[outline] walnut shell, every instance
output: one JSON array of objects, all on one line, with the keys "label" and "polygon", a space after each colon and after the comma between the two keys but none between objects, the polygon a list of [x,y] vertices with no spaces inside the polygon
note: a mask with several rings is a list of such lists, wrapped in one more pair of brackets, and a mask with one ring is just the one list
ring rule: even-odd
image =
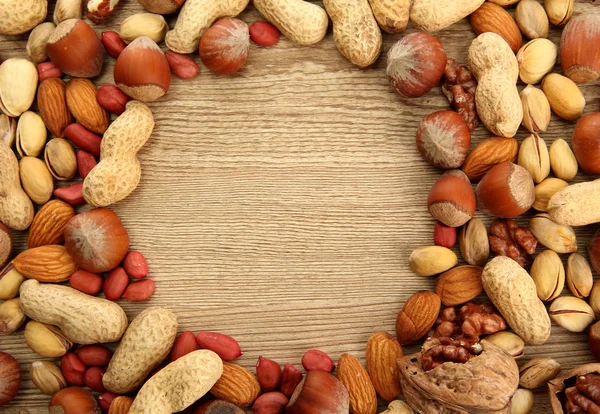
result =
[{"label": "walnut shell", "polygon": [[[576,367],[570,370],[550,381],[549,380],[548,386],[551,405],[554,414],[564,414],[562,403],[563,396],[559,394],[568,386],[572,386],[576,377],[592,373],[596,373],[600,374],[600,363],[591,363]],[[570,381],[573,383],[569,385]]]}]

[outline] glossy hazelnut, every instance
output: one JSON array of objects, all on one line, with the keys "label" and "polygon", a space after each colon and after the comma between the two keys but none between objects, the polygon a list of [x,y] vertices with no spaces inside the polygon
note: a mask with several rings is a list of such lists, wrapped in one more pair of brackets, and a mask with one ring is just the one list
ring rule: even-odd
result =
[{"label": "glossy hazelnut", "polygon": [[248,57],[250,41],[249,29],[246,23],[240,20],[228,18],[220,20],[216,23],[202,36],[199,47],[200,57],[203,63],[211,72],[221,75],[230,75],[238,71],[244,64]]},{"label": "glossy hazelnut", "polygon": [[535,188],[533,180],[529,172],[520,166],[509,162],[505,162],[495,166],[487,172],[478,185],[476,191],[477,198],[479,205],[493,215],[500,217],[515,217],[522,214],[531,208],[535,200]]},{"label": "glossy hazelnut", "polygon": [[349,411],[349,393],[339,380],[332,375],[326,372],[317,370],[308,372],[302,382],[298,385],[291,398],[286,410],[286,414],[319,414],[323,413],[338,414],[347,414]]},{"label": "glossy hazelnut", "polygon": [[591,326],[589,330],[589,334],[588,337],[590,349],[597,361],[600,361],[600,320]]},{"label": "glossy hazelnut", "polygon": [[83,389],[75,387],[68,387],[57,392],[52,398],[49,404],[48,409],[49,414],[79,414],[83,413],[88,414],[101,414],[102,412],[98,404],[92,394]]},{"label": "glossy hazelnut", "polygon": [[561,63],[563,73],[577,83],[585,83],[594,81],[600,77],[600,52],[597,45],[600,44],[600,15],[590,14],[580,15],[572,19],[565,27],[562,34],[560,47]]},{"label": "glossy hazelnut", "polygon": [[13,400],[19,391],[21,384],[21,371],[19,363],[10,355],[4,352],[0,352],[0,407],[7,404]]},{"label": "glossy hazelnut", "polygon": [[588,174],[596,175],[600,173],[600,112],[595,112],[587,115],[582,118],[577,122],[572,138],[572,143],[573,151],[582,170]]},{"label": "glossy hazelnut", "polygon": [[421,123],[417,132],[417,147],[422,156],[432,165],[438,168],[445,169],[459,168],[464,162],[468,154],[471,140],[471,135],[469,127],[461,115],[454,111],[444,110],[429,114]]},{"label": "glossy hazelnut", "polygon": [[590,261],[590,263],[596,272],[600,272],[600,229],[593,234],[593,235],[588,244],[588,254]]},{"label": "glossy hazelnut", "polygon": [[430,191],[427,202],[429,210],[432,216],[444,224],[451,227],[457,227],[463,225],[473,217],[476,206],[475,194],[471,184],[467,176],[461,170],[451,170],[442,175],[433,186]]}]

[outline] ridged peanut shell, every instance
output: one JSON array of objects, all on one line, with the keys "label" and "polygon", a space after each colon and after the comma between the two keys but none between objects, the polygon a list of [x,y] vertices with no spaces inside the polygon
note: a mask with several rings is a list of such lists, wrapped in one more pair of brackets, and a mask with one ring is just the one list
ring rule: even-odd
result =
[{"label": "ridged peanut shell", "polygon": [[590,13],[577,16],[568,23],[563,31],[561,39],[561,62],[563,73],[577,83],[585,83],[593,81],[600,77],[600,51],[597,46],[600,41],[600,15]]},{"label": "ridged peanut shell", "polygon": [[401,346],[393,336],[385,332],[379,332],[372,335],[368,341],[366,351],[366,357],[367,369],[375,390],[380,397],[389,402],[395,400],[401,392],[401,387],[399,379],[399,370],[397,360],[403,356],[403,352]]},{"label": "ridged peanut shell", "polygon": [[40,23],[43,22],[47,15],[48,0],[0,0],[0,34],[7,35],[16,35],[28,32]]},{"label": "ridged peanut shell", "polygon": [[468,16],[476,10],[483,4],[485,0],[463,0],[459,2],[455,0],[414,0],[412,4],[410,15],[410,19],[415,26],[420,29],[429,32],[436,32],[448,27]]},{"label": "ridged peanut shell", "polygon": [[411,0],[369,0],[374,15],[381,29],[387,33],[392,34],[403,32],[407,27],[410,15]]},{"label": "ridged peanut shell", "polygon": [[260,385],[255,375],[246,369],[238,365],[228,362],[223,362],[223,373],[210,390],[211,394],[217,398],[230,402],[242,408],[250,407],[260,394],[261,390]]},{"label": "ridged peanut shell", "polygon": [[29,231],[27,239],[27,248],[29,249],[45,245],[58,244],[64,242],[64,230],[68,221],[76,214],[72,206],[61,200],[56,199],[48,202],[38,211],[34,218]]},{"label": "ridged peanut shell", "polygon": [[0,198],[0,222],[4,223],[7,227],[17,230],[24,230],[29,227],[34,217],[34,210],[33,203],[21,186],[19,175],[19,164],[15,154],[6,144],[0,142],[0,176],[2,176],[2,180],[0,180],[0,193],[6,195]]},{"label": "ridged peanut shell", "polygon": [[337,379],[348,389],[350,404],[350,411],[354,414],[375,414],[377,410],[377,395],[367,371],[356,357],[349,354],[341,354],[336,370]]}]

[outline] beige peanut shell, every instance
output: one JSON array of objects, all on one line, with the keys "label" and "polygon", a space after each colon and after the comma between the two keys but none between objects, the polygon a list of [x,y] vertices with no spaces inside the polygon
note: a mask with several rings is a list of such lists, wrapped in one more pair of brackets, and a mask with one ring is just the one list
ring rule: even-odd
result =
[{"label": "beige peanut shell", "polygon": [[122,200],[135,190],[141,178],[141,167],[136,155],[152,134],[154,126],[154,121],[152,113],[146,105],[138,101],[130,101],[126,107],[126,111],[113,122],[105,132],[101,145],[101,160],[92,170],[84,180],[83,189],[83,195],[88,204],[95,207],[104,207]]},{"label": "beige peanut shell", "polygon": [[128,325],[127,315],[119,305],[110,301],[85,294],[68,286],[40,283],[35,280],[31,279],[24,282],[20,288],[20,300],[21,308],[28,317],[38,322],[58,326],[70,341],[80,344],[90,344],[116,342],[122,337]]},{"label": "beige peanut shell", "polygon": [[254,5],[264,18],[275,26],[289,39],[295,43],[302,45],[312,45],[317,43],[323,39],[326,34],[329,22],[327,13],[319,6],[303,0],[254,0]]},{"label": "beige peanut shell", "polygon": [[197,350],[186,355],[169,364],[146,382],[137,395],[128,413],[133,414],[169,414],[181,411],[188,407],[207,393],[223,373],[223,362],[217,354],[208,350]]},{"label": "beige peanut shell", "polygon": [[15,35],[27,32],[45,20],[47,13],[48,0],[0,0],[0,34],[9,35]]},{"label": "beige peanut shell", "polygon": [[34,216],[34,208],[31,200],[22,188],[20,183],[19,172],[19,165],[16,156],[13,152],[4,142],[0,142],[0,177],[3,177],[0,181],[0,222],[15,230],[26,230],[30,225]]},{"label": "beige peanut shell", "polygon": [[410,19],[416,27],[422,30],[430,32],[437,32],[452,25],[471,14],[483,4],[486,0],[413,0],[412,8],[410,14]]},{"label": "beige peanut shell", "polygon": [[571,185],[564,188],[555,193],[550,199],[547,206],[547,211],[550,215],[553,221],[563,225],[576,226],[582,226],[595,223],[600,222],[600,183],[600,179],[597,180]]},{"label": "beige peanut shell", "polygon": [[118,394],[127,394],[137,389],[154,369],[163,361],[170,351],[176,337],[178,325],[176,315],[169,310],[159,307],[152,307],[144,310],[132,321],[121,342],[114,354],[103,378],[103,385],[109,391]]},{"label": "beige peanut shell", "polygon": [[325,9],[332,20],[333,24],[333,29],[334,41],[340,53],[354,64],[361,67],[367,67],[374,63],[380,55],[382,48],[382,36],[381,31],[371,9],[368,0],[357,0],[350,2],[343,0],[324,0],[323,2]]},{"label": "beige peanut shell", "polygon": [[200,40],[202,36],[212,25],[217,19],[236,16],[242,12],[248,4],[250,0],[187,0],[181,10],[178,17],[175,27],[167,33],[165,41],[168,48],[173,51],[184,54],[192,53],[198,49]]},{"label": "beige peanut shell", "polygon": [[411,0],[369,0],[373,13],[381,29],[390,34],[403,32],[406,28],[410,17]]}]

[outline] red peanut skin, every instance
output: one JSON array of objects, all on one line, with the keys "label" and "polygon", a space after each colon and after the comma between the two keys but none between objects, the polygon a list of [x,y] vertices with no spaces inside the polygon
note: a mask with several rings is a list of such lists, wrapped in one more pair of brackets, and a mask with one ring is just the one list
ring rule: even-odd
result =
[{"label": "red peanut skin", "polygon": [[328,372],[328,373],[332,371],[334,367],[334,364],[331,358],[325,353],[321,351],[317,350],[310,350],[305,353],[302,359],[302,364],[304,368],[307,372],[317,370]]},{"label": "red peanut skin", "polygon": [[39,82],[41,82],[46,79],[51,78],[61,78],[63,75],[62,71],[55,65],[51,62],[44,62],[37,65],[38,76]]},{"label": "red peanut skin", "polygon": [[456,244],[457,236],[456,228],[447,226],[442,223],[438,221],[435,225],[434,232],[434,241],[435,245],[444,247],[451,248]]},{"label": "red peanut skin", "polygon": [[98,399],[99,404],[104,413],[108,413],[113,400],[117,397],[120,395],[118,395],[110,392],[106,392],[101,395]]},{"label": "red peanut skin", "polygon": [[236,19],[226,18],[218,21],[209,29],[205,33],[202,37],[200,43],[200,57],[205,66],[213,73],[221,75],[230,75],[236,72],[241,68],[248,58],[249,46],[249,37],[248,26],[243,21]]},{"label": "red peanut skin", "polygon": [[301,372],[289,363],[284,366],[282,378],[282,382],[280,390],[287,398],[291,398],[291,397],[299,383],[302,381],[303,376]]},{"label": "red peanut skin", "polygon": [[236,359],[243,354],[237,341],[228,335],[212,332],[199,332],[196,336],[196,342],[200,348],[210,350],[218,354],[224,361],[231,361]]},{"label": "red peanut skin", "polygon": [[110,56],[114,58],[118,58],[121,53],[126,47],[126,43],[122,40],[117,32],[111,31],[106,31],[102,33],[101,38],[102,43],[105,49]]},{"label": "red peanut skin", "polygon": [[283,393],[279,392],[267,392],[269,393],[262,394],[255,402],[252,407],[252,412],[255,414],[283,414],[286,407],[289,402],[289,400]]},{"label": "red peanut skin", "polygon": [[86,370],[85,375],[85,385],[92,390],[98,392],[106,392],[102,382],[102,378],[105,373],[105,369],[98,367],[91,367]]},{"label": "red peanut skin", "polygon": [[192,79],[198,75],[199,69],[198,65],[190,56],[177,53],[169,50],[170,51],[165,52],[165,55],[172,73],[178,77],[182,79]]},{"label": "red peanut skin", "polygon": [[256,368],[257,378],[263,392],[274,391],[278,390],[281,384],[282,376],[282,370],[278,363],[272,360],[259,356]]},{"label": "red peanut skin", "polygon": [[251,40],[257,44],[264,47],[269,47],[277,44],[280,38],[280,33],[278,29],[273,25],[271,23],[258,21],[260,22],[254,22],[249,28],[249,32]]},{"label": "red peanut skin", "polygon": [[137,279],[141,279],[147,277],[149,271],[147,262],[145,258],[142,253],[135,251],[130,251],[125,258],[123,264],[125,271],[129,276]]},{"label": "red peanut skin", "polygon": [[86,202],[83,196],[83,183],[77,183],[69,186],[58,188],[54,190],[54,196],[66,202],[74,207],[79,206],[86,204]]},{"label": "red peanut skin", "polygon": [[91,171],[97,164],[95,157],[90,153],[84,150],[77,150],[77,159],[79,176],[84,180]]},{"label": "red peanut skin", "polygon": [[98,89],[96,98],[101,107],[110,112],[115,114],[120,115],[124,112],[126,108],[126,104],[129,102],[130,98],[117,87],[114,85],[104,85]]},{"label": "red peanut skin", "polygon": [[88,130],[80,124],[74,124],[76,123],[68,125],[64,132],[65,137],[78,147],[91,153],[96,156],[100,156],[101,138]]},{"label": "red peanut skin", "polygon": [[108,365],[112,357],[112,352],[108,349],[102,346],[98,345],[88,345],[80,347],[77,351],[77,355],[84,364],[89,367],[103,367]]},{"label": "red peanut skin", "polygon": [[131,302],[139,302],[147,300],[152,296],[155,290],[155,282],[149,279],[145,279],[138,281],[129,284],[126,289],[122,296],[122,298],[127,300]]},{"label": "red peanut skin", "polygon": [[85,381],[85,377],[86,367],[77,355],[73,352],[69,352],[62,357],[61,362],[61,368],[63,375],[68,383],[75,386],[80,386],[84,385]]},{"label": "red peanut skin", "polygon": [[95,295],[99,293],[102,289],[103,281],[102,277],[94,273],[90,272],[80,269],[71,275],[69,282],[71,287],[89,295]]},{"label": "red peanut skin", "polygon": [[194,334],[190,331],[186,331],[181,334],[176,340],[174,344],[172,349],[170,358],[171,362],[175,361],[180,358],[192,352],[197,350],[197,345],[196,340]]},{"label": "red peanut skin", "polygon": [[105,279],[103,288],[106,299],[113,301],[120,299],[125,291],[129,283],[129,278],[125,271],[122,267],[117,267],[111,271],[106,279]]}]

